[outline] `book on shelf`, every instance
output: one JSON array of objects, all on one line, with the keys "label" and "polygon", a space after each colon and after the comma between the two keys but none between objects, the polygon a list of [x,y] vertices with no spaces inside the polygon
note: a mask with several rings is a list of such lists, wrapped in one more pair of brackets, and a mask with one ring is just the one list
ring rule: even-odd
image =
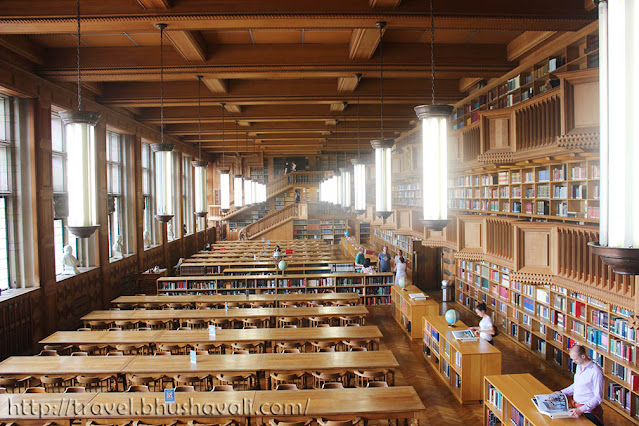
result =
[{"label": "book on shelf", "polygon": [[570,417],[570,407],[566,396],[562,392],[558,393],[535,395],[531,400],[541,414],[548,416],[553,419],[558,418],[566,418]]}]

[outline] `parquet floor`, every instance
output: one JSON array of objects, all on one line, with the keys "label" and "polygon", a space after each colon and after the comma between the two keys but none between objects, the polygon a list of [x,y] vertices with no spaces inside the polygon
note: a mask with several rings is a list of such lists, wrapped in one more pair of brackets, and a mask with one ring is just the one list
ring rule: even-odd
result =
[{"label": "parquet floor", "polygon": [[[423,358],[421,342],[417,339],[411,341],[392,318],[389,307],[371,308],[367,323],[379,327],[384,336],[380,344],[380,349],[391,350],[401,365],[396,374],[396,385],[410,385],[414,387],[427,408],[420,419],[420,424],[436,426],[445,425],[481,425],[483,413],[481,404],[460,406]],[[530,373],[551,389],[562,389],[571,383],[569,378],[559,374],[550,366],[542,362],[507,337],[501,335],[496,337],[496,347],[502,351],[502,374]],[[442,315],[447,309],[454,308],[460,313],[462,321],[469,325],[478,325],[478,318],[454,303],[442,303]],[[628,420],[604,405],[605,423],[608,426],[631,424]],[[428,295],[441,302],[441,292],[433,292]]]}]

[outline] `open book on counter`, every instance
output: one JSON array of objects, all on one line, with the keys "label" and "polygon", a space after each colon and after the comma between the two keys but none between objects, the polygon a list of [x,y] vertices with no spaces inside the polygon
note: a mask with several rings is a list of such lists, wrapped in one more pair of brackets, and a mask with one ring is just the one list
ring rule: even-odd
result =
[{"label": "open book on counter", "polygon": [[539,412],[552,418],[565,418],[570,417],[570,409],[567,398],[563,393],[554,393],[552,394],[535,395],[532,401],[539,411]]}]

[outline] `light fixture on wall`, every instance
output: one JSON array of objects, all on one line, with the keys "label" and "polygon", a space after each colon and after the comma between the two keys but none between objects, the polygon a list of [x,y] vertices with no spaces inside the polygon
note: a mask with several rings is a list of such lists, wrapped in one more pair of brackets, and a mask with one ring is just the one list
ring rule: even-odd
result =
[{"label": "light fixture on wall", "polygon": [[365,166],[361,159],[360,138],[360,108],[359,85],[362,74],[356,72],[355,76],[357,80],[357,129],[357,150],[358,154],[356,159],[352,159],[351,161],[354,167],[353,171],[354,189],[354,211],[359,215],[365,213],[366,207],[366,189]]},{"label": "light fixture on wall", "polygon": [[639,85],[635,82],[639,61],[639,3],[630,0],[598,1],[599,16],[600,152],[600,227],[599,242],[589,244],[594,254],[600,256],[617,274],[639,275],[639,170],[636,166],[639,162],[639,124],[636,119],[636,113],[639,109]]},{"label": "light fixture on wall", "polygon": [[202,144],[201,121],[201,81],[203,77],[202,75],[196,75],[196,79],[198,80],[198,135],[199,139],[198,144],[198,155],[199,159],[191,162],[194,169],[195,197],[195,213],[196,217],[201,218],[205,217],[208,213],[207,186],[207,171],[208,161],[204,160],[202,156]]},{"label": "light fixture on wall", "polygon": [[430,105],[422,105],[415,107],[416,114],[421,121],[422,133],[422,159],[423,181],[422,185],[423,203],[423,223],[429,229],[435,231],[441,231],[450,221],[447,216],[447,185],[448,181],[447,152],[447,138],[448,118],[454,109],[452,105],[435,104],[435,74],[434,51],[434,24],[433,1],[430,0],[430,20],[431,88],[432,99]]},{"label": "light fixture on wall", "polygon": [[163,33],[168,25],[160,23],[156,25],[160,32],[160,97],[161,102],[160,109],[161,121],[160,125],[161,137],[161,142],[151,145],[152,150],[155,154],[156,204],[156,219],[162,223],[167,223],[174,217],[173,206],[173,154],[174,144],[165,142],[164,133],[164,104],[163,53]]},{"label": "light fixture on wall", "polygon": [[236,172],[234,175],[234,205],[236,209],[243,208],[243,177],[241,171],[242,158],[239,153],[238,143],[238,122],[236,119],[235,124],[236,152],[237,157],[236,162]]},{"label": "light fixture on wall", "polygon": [[80,1],[76,1],[77,16],[77,82],[78,110],[61,111],[60,116],[65,127],[64,133],[68,163],[73,167],[66,167],[66,176],[68,188],[68,210],[67,229],[75,236],[79,238],[88,238],[99,228],[97,210],[97,181],[95,135],[95,128],[100,118],[100,112],[82,111],[80,55]]},{"label": "light fixture on wall", "polygon": [[218,171],[220,178],[220,207],[222,212],[225,213],[229,211],[230,207],[230,171],[227,167],[226,169],[225,160],[225,103],[220,103],[222,115],[222,167]]},{"label": "light fixture on wall", "polygon": [[392,213],[392,193],[391,182],[392,176],[391,151],[395,144],[395,139],[384,139],[384,108],[383,77],[383,30],[386,25],[386,22],[377,22],[376,25],[379,30],[380,44],[380,103],[381,107],[380,122],[381,128],[379,140],[371,140],[370,142],[375,151],[376,189],[376,215],[386,220]]},{"label": "light fixture on wall", "polygon": [[[352,175],[348,167],[344,167],[339,169],[341,174],[342,194],[341,203],[342,208],[346,209],[350,209],[352,204]],[[348,136],[346,116],[346,108],[348,103],[344,101],[343,103],[342,120],[344,124],[344,144],[348,140]]]}]

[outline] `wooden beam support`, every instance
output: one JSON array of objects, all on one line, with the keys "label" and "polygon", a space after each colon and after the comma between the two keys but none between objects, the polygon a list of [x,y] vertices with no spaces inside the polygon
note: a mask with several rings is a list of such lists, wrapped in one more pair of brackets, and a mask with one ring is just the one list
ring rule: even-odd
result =
[{"label": "wooden beam support", "polygon": [[339,77],[337,80],[337,92],[354,92],[359,85],[359,80],[355,75],[350,77]]},{"label": "wooden beam support", "polygon": [[207,60],[207,45],[202,35],[199,31],[166,31],[165,34],[175,48],[182,56],[186,60],[192,62],[203,62]]},{"label": "wooden beam support", "polygon": [[347,102],[339,102],[337,103],[331,103],[330,106],[330,111],[333,112],[344,112],[348,104]]},{"label": "wooden beam support", "polygon": [[369,4],[371,8],[395,8],[399,6],[401,4],[402,0],[369,0]]},{"label": "wooden beam support", "polygon": [[[357,28],[352,30],[349,46],[349,59],[353,60],[360,59],[370,59],[374,54],[380,40],[379,30],[375,28]],[[381,32],[385,32],[384,28]]]},{"label": "wooden beam support", "polygon": [[531,51],[537,48],[542,44],[552,38],[560,34],[560,33],[553,31],[527,31],[522,34],[507,44],[507,61],[516,61]]},{"label": "wooden beam support", "polygon": [[224,79],[220,79],[207,77],[204,77],[202,80],[208,89],[214,94],[228,94],[228,81]]},{"label": "wooden beam support", "polygon": [[241,106],[236,104],[231,104],[227,103],[225,107],[226,110],[230,113],[241,113]]},{"label": "wooden beam support", "polygon": [[141,7],[146,10],[167,10],[171,8],[171,0],[137,0]]},{"label": "wooden beam support", "polygon": [[44,63],[42,56],[44,51],[43,48],[26,37],[21,35],[0,35],[0,45],[29,60],[30,61],[40,65]]}]

